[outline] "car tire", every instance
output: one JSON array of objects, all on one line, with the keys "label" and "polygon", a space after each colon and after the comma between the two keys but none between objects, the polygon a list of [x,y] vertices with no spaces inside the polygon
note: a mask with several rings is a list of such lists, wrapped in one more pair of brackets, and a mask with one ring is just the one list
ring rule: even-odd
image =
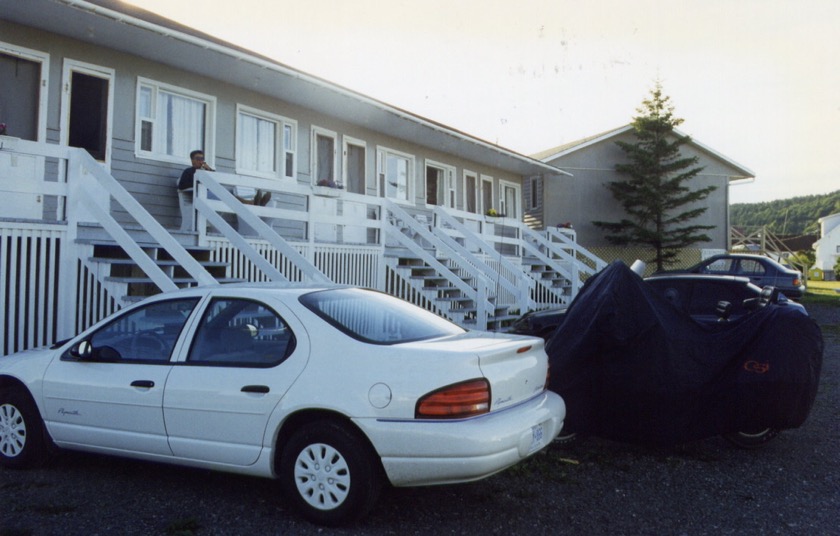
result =
[{"label": "car tire", "polygon": [[748,449],[755,449],[763,447],[780,433],[779,429],[769,427],[760,431],[754,432],[738,432],[726,434],[723,437],[728,441],[739,448]]},{"label": "car tire", "polygon": [[584,439],[584,435],[577,432],[562,430],[558,436],[553,440],[552,445],[558,447],[564,448],[565,447],[570,447],[578,444]]},{"label": "car tire", "polygon": [[321,420],[304,425],[293,433],[283,448],[279,463],[279,478],[284,495],[305,518],[315,523],[330,526],[343,525],[357,521],[369,513],[378,498],[383,479],[379,459],[359,432],[335,421]]},{"label": "car tire", "polygon": [[42,419],[37,408],[26,390],[20,387],[10,387],[0,389],[0,466],[13,469],[24,469],[40,466],[46,461],[48,453],[48,443]]}]

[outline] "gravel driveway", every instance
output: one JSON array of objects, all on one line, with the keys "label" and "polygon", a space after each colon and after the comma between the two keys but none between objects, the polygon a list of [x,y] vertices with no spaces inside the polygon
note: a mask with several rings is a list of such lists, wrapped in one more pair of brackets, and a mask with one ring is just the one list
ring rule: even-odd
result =
[{"label": "gravel driveway", "polygon": [[811,305],[809,311],[822,327],[826,346],[820,390],[810,418],[801,429],[786,431],[761,451],[740,451],[717,437],[668,449],[641,447],[591,438],[570,449],[553,448],[491,479],[469,484],[443,487],[385,490],[377,507],[363,524],[352,528],[329,531],[303,522],[287,510],[273,481],[67,452],[45,469],[25,472],[0,470],[0,535],[227,534],[530,534],[690,535],[763,534],[840,534],[840,307]]}]

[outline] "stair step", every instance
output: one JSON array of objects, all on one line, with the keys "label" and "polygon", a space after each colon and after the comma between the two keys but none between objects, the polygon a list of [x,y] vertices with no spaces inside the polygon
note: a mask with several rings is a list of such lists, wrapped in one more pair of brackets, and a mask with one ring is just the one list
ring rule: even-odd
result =
[{"label": "stair step", "polygon": [[[126,277],[116,276],[106,276],[104,281],[129,284],[154,284],[151,278],[138,276],[136,277],[130,276]],[[194,278],[188,277],[175,277],[170,279],[177,285],[180,284],[197,284],[197,282]],[[239,278],[225,278],[216,278],[217,282],[222,283],[229,283],[244,282],[244,280]]]},{"label": "stair step", "polygon": [[[103,264],[120,265],[137,265],[131,258],[90,257],[88,257],[89,261]],[[204,267],[227,267],[228,263],[220,261],[199,261],[200,265]],[[153,259],[158,266],[181,266],[177,261],[170,259]]]}]

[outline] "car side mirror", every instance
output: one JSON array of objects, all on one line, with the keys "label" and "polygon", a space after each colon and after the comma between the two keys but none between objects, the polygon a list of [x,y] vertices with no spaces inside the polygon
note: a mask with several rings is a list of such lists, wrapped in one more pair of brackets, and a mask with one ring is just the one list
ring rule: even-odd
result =
[{"label": "car side mirror", "polygon": [[92,345],[89,340],[82,340],[70,349],[70,355],[75,358],[81,360],[90,360],[93,355],[93,349]]}]

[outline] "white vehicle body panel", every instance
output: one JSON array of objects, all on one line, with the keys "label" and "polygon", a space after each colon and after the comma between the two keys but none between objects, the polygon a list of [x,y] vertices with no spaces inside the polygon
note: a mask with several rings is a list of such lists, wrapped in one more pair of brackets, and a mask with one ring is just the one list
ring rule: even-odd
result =
[{"label": "white vehicle body panel", "polygon": [[[63,447],[268,477],[276,476],[277,439],[290,417],[301,412],[317,412],[353,423],[364,433],[377,453],[392,484],[400,486],[439,484],[474,480],[494,474],[545,447],[561,430],[566,408],[560,396],[544,390],[548,365],[542,339],[495,333],[469,332],[423,341],[393,344],[371,344],[354,339],[302,306],[296,299],[305,289],[250,288],[235,286],[191,289],[177,295],[203,297],[185,323],[170,362],[157,364],[101,362],[60,358],[69,348],[95,331],[101,323],[58,349],[25,352],[0,360],[0,374],[25,384],[30,391],[56,444]],[[185,362],[203,310],[215,295],[257,300],[281,315],[295,335],[297,347],[287,359],[272,367],[208,366]],[[492,389],[490,413],[463,419],[417,419],[415,411],[419,398],[449,385],[485,378]]]},{"label": "white vehicle body panel", "polygon": [[43,383],[43,418],[55,442],[61,446],[88,445],[166,455],[172,453],[168,445],[162,410],[165,383],[172,366],[154,364],[84,363],[54,359],[46,371]]}]

